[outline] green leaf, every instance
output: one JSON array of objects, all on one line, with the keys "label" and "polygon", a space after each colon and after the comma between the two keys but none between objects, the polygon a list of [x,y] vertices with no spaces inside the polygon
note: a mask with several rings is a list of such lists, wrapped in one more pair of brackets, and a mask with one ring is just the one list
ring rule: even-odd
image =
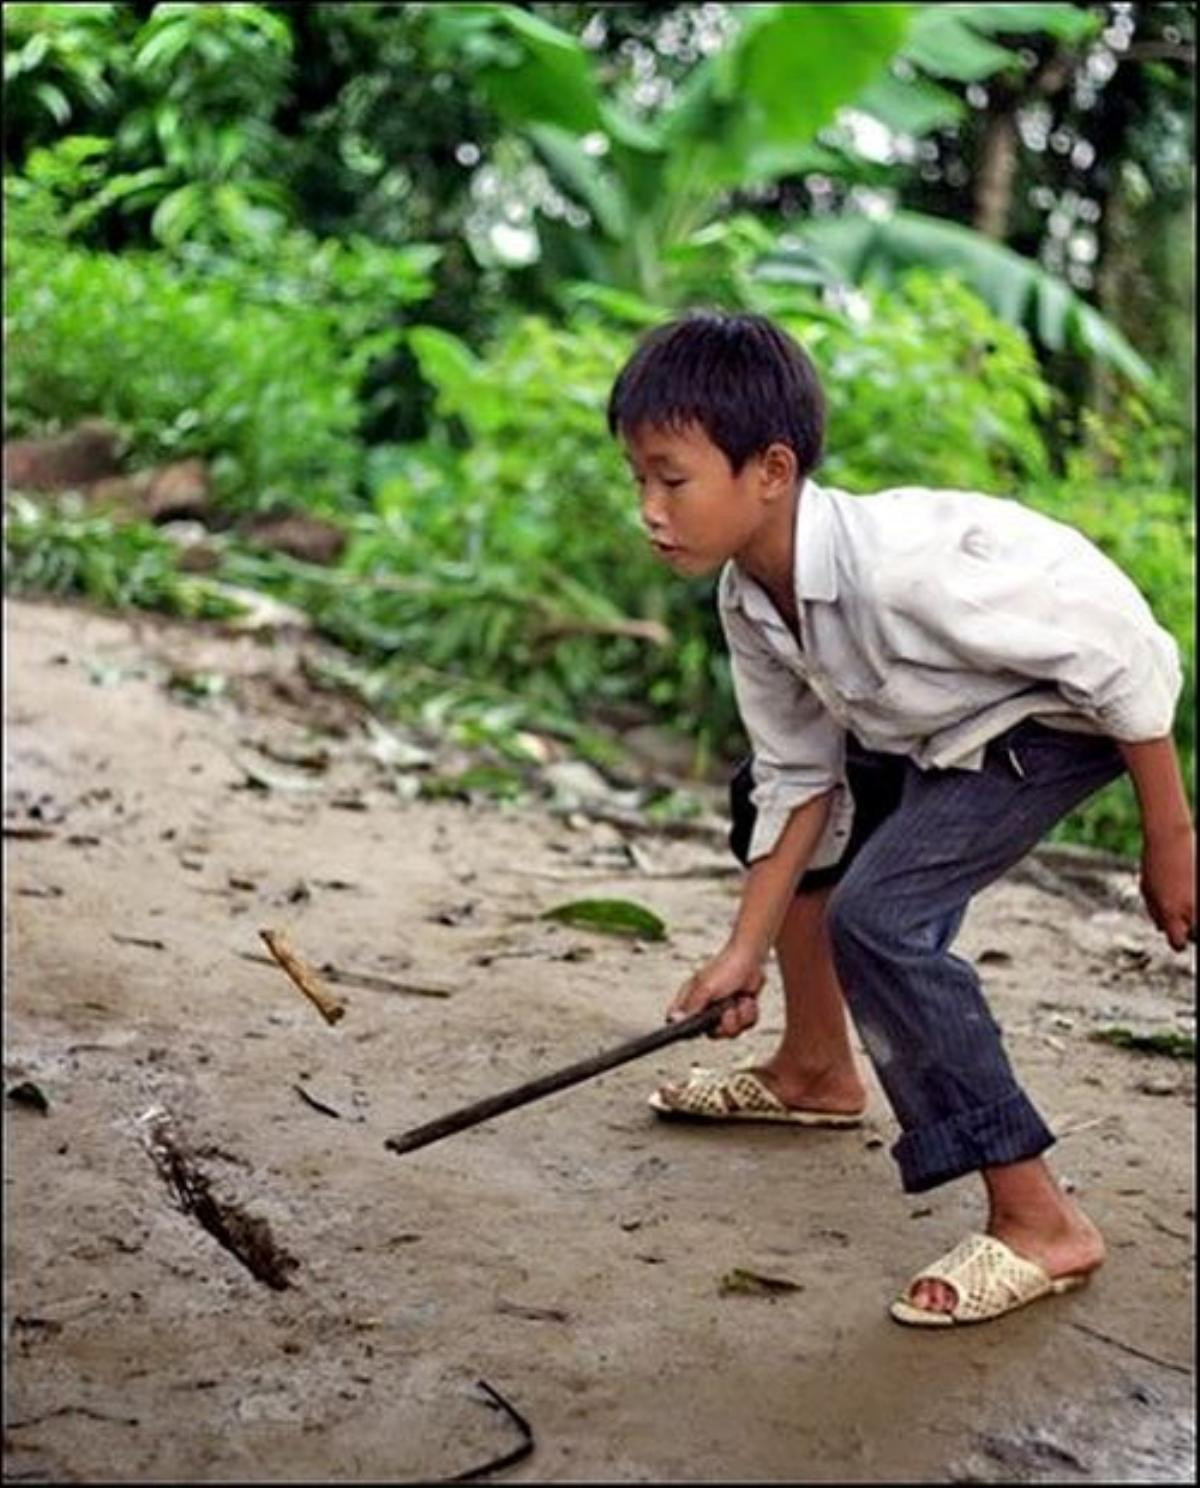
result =
[{"label": "green leaf", "polygon": [[482,796],[492,800],[516,800],[525,794],[526,787],[519,772],[495,765],[474,765],[452,776],[431,775],[423,778],[418,792],[423,799],[448,799],[470,801],[473,796]]},{"label": "green leaf", "polygon": [[664,941],[667,937],[666,925],[655,913],[632,901],[616,899],[585,899],[562,904],[546,912],[540,917],[570,926],[612,935],[651,941]]},{"label": "green leaf", "polygon": [[560,293],[564,304],[570,308],[587,305],[596,307],[613,320],[639,328],[648,328],[661,322],[663,315],[661,307],[630,292],[585,280],[566,283]]},{"label": "green leaf", "polygon": [[[807,247],[837,267],[850,281],[861,282],[871,278],[890,284],[909,268],[922,268],[957,276],[1008,322],[1018,325],[1051,349],[1069,347],[1094,356],[1118,369],[1137,386],[1150,383],[1153,372],[1118,329],[1065,285],[1036,264],[991,239],[960,225],[914,212],[898,212],[887,218],[848,216],[808,222],[798,235]],[[772,255],[775,263],[787,257],[785,250]]]},{"label": "green leaf", "polygon": [[854,106],[878,120],[894,132],[918,136],[955,123],[966,115],[968,109],[955,95],[919,77],[904,81],[889,73],[883,73],[873,80],[856,98]]},{"label": "green leaf", "polygon": [[1104,26],[1104,16],[1066,3],[1026,4],[1002,4],[947,3],[937,7],[942,14],[954,16],[976,30],[991,33],[1015,32],[1033,34],[1045,32],[1065,42],[1074,42],[1095,34]]},{"label": "green leaf", "polygon": [[1140,1034],[1122,1026],[1112,1026],[1092,1031],[1089,1035],[1090,1041],[1106,1043],[1114,1047],[1135,1052],[1161,1055],[1177,1059],[1195,1061],[1195,1042],[1194,1037],[1173,1031]]},{"label": "green leaf", "polygon": [[[839,106],[849,101],[901,46],[909,24],[909,6],[842,4],[835,7],[823,5],[782,5],[762,8],[775,13],[748,29],[744,42],[734,49],[733,75],[737,96],[744,106],[750,102],[760,111],[759,128],[764,137],[791,143],[812,138],[833,116]],[[797,58],[809,60],[798,77]],[[820,57],[820,67],[811,60]]]},{"label": "green leaf", "polygon": [[166,71],[193,42],[193,30],[186,18],[164,16],[167,6],[158,6],[158,15],[152,16],[139,34],[139,40],[135,41],[134,70],[151,73],[158,69]]},{"label": "green leaf", "polygon": [[[742,30],[723,50],[693,70],[663,122],[662,132],[673,153],[668,175],[671,196],[683,202],[692,197],[702,202],[717,189],[791,173],[799,167],[798,154],[884,67],[905,41],[911,7],[900,5],[799,5],[747,6]],[[661,210],[665,219],[691,229],[707,217],[707,204],[688,215],[668,201]],[[820,67],[807,60],[820,57]]]},{"label": "green leaf", "polygon": [[151,219],[150,228],[152,234],[158,241],[171,245],[181,242],[205,215],[205,192],[199,184],[194,182],[178,188],[170,193],[160,202]]},{"label": "green leaf", "polygon": [[578,133],[601,129],[604,125],[600,97],[588,51],[572,36],[527,11],[509,5],[483,5],[461,8],[490,19],[494,27],[505,30],[520,49],[520,60],[513,63],[484,65],[477,75],[498,111],[513,122],[551,122]]},{"label": "green leaf", "polygon": [[48,82],[39,82],[34,87],[33,92],[60,128],[69,121],[72,111],[69,101],[58,87]]},{"label": "green leaf", "polygon": [[561,185],[588,208],[604,232],[614,240],[621,241],[628,234],[630,223],[629,205],[619,182],[612,177],[598,158],[588,154],[576,137],[556,125],[533,125],[528,131],[529,137]]},{"label": "green leaf", "polygon": [[422,372],[438,387],[452,396],[460,395],[477,383],[481,372],[480,363],[466,343],[451,333],[434,326],[415,326],[408,331],[407,339],[422,368]]},{"label": "green leaf", "polygon": [[770,1276],[736,1266],[722,1276],[718,1288],[721,1295],[764,1295],[773,1296],[804,1290],[803,1285],[786,1278]]},{"label": "green leaf", "polygon": [[938,5],[924,7],[915,19],[910,38],[903,50],[904,57],[934,75],[962,82],[978,81],[999,72],[1020,69],[1022,65],[1016,53],[991,43],[975,33],[961,16],[949,12],[951,7]]}]

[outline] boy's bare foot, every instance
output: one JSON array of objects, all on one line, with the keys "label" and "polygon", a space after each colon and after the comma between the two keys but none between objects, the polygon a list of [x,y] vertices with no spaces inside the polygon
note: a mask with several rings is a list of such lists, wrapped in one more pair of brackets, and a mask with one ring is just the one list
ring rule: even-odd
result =
[{"label": "boy's bare foot", "polygon": [[[1105,1258],[1105,1246],[1100,1231],[1079,1208],[1064,1198],[1063,1208],[1055,1223],[1031,1225],[1025,1218],[993,1212],[989,1219],[987,1233],[1000,1240],[1017,1254],[1040,1265],[1054,1279],[1089,1274],[1100,1267]],[[954,1288],[942,1282],[922,1280],[912,1288],[909,1299],[915,1306],[936,1312],[952,1312],[957,1300]]]},{"label": "boy's bare foot", "polygon": [[784,1064],[777,1058],[752,1069],[783,1104],[792,1109],[851,1115],[861,1113],[866,1105],[867,1092],[854,1067],[806,1069]]}]

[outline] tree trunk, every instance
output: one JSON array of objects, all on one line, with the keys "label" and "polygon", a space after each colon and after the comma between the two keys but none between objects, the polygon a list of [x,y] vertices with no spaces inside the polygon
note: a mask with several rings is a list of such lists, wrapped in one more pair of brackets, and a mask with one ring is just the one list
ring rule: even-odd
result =
[{"label": "tree trunk", "polygon": [[1006,239],[1011,210],[1018,155],[1018,144],[1015,101],[1006,98],[998,109],[988,114],[981,147],[981,155],[975,195],[973,226],[979,232],[999,241]]}]

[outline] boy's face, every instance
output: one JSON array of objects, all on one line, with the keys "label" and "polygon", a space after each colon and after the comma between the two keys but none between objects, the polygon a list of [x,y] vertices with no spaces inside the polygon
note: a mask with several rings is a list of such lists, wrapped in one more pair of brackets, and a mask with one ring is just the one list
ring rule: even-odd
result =
[{"label": "boy's face", "polygon": [[727,457],[697,423],[678,429],[643,425],[622,435],[625,452],[639,490],[642,519],[655,552],[677,572],[690,576],[706,575],[743,551],[760,531],[779,491],[779,472],[771,473],[767,456],[752,456],[735,476]]}]

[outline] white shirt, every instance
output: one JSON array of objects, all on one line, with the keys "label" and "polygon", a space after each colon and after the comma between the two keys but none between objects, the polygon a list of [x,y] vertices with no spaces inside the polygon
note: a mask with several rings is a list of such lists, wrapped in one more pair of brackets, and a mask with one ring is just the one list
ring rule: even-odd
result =
[{"label": "white shirt", "polygon": [[763,588],[731,560],[722,573],[717,595],[739,710],[752,747],[757,815],[750,859],[770,853],[794,808],[836,787],[829,823],[810,866],[826,866],[841,858],[854,810],[843,772],[847,729],[869,749],[908,755],[922,768],[980,768],[986,742],[1026,717],[1132,742],[1169,734],[1182,680],[1177,646],[1130,580],[1081,533],[1013,501],[966,492],[903,487],[863,497],[807,482],[796,506],[794,579],[800,646]]}]

